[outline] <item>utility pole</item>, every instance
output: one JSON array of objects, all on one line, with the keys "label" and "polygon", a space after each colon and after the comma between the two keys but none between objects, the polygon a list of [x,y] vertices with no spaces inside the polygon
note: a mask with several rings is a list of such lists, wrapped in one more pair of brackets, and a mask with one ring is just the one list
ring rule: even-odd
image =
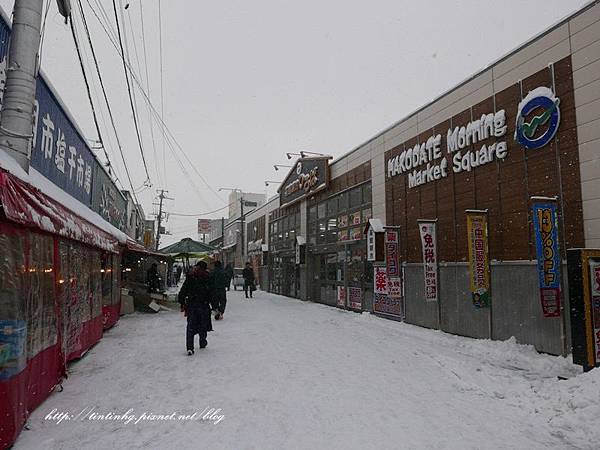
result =
[{"label": "utility pole", "polygon": [[161,188],[161,190],[156,190],[159,195],[159,211],[157,217],[157,223],[156,242],[156,246],[155,248],[158,252],[159,246],[162,220],[163,218],[163,200],[167,199],[172,200],[172,198],[168,198],[165,194],[169,192]]},{"label": "utility pole", "polygon": [[245,221],[244,212],[244,203],[243,194],[242,192],[240,200],[241,210],[240,220],[241,224],[241,258],[242,260],[241,263],[243,267],[245,264],[245,257],[244,236],[244,230],[245,226],[244,221]]},{"label": "utility pole", "polygon": [[24,170],[28,172],[31,153],[33,114],[36,87],[37,69],[43,1],[39,0],[15,0],[13,12],[13,22],[11,34],[2,109],[0,115],[0,147],[15,159]]}]

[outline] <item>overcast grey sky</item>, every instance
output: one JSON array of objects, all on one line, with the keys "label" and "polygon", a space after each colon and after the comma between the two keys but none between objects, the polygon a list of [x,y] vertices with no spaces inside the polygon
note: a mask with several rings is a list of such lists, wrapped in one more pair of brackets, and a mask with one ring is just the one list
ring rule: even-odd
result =
[{"label": "overcast grey sky", "polygon": [[[273,171],[273,164],[287,164],[285,153],[301,150],[320,152],[340,156],[583,5],[587,0],[449,0],[301,1],[270,0],[209,2],[193,0],[162,0],[164,120],[195,166],[213,188],[234,187],[248,191],[265,192],[264,180],[281,180],[286,173]],[[212,193],[179,154],[185,169],[195,180],[191,183],[167,146],[164,155],[160,127],[154,123],[156,154],[151,141],[149,114],[138,90],[137,97],[146,157],[154,186],[138,194],[147,214],[151,213],[156,188],[165,188],[175,200],[167,202],[169,212],[196,213],[224,207],[228,193]],[[42,67],[88,138],[95,139],[96,133],[70,31],[52,0],[43,45]],[[127,98],[123,68],[115,50],[90,9],[90,4],[103,18],[102,5],[109,18],[111,31],[115,29],[112,0],[82,0],[103,74],[136,188],[143,184],[145,178]],[[117,0],[118,9],[123,12],[131,62],[146,88],[140,9],[143,13],[150,97],[157,110],[161,108],[158,0]],[[186,236],[196,237],[196,219],[170,216],[167,227],[174,235],[162,237],[165,245]],[[109,121],[101,129],[121,182],[128,187]],[[14,0],[0,0],[0,4],[10,16]],[[100,105],[100,89],[95,89],[94,99]],[[267,194],[274,195],[277,186],[271,186]]]}]

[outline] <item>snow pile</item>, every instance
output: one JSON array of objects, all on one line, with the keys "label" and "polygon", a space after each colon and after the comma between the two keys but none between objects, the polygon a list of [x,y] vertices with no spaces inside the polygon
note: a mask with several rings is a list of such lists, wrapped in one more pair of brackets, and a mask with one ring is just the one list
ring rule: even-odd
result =
[{"label": "snow pile", "polygon": [[549,424],[556,430],[552,433],[579,448],[588,448],[590,442],[597,444],[596,448],[600,448],[600,369],[595,369],[590,372],[579,375],[575,378],[557,383],[548,383],[543,386],[538,393],[546,409],[545,413],[549,415]]}]

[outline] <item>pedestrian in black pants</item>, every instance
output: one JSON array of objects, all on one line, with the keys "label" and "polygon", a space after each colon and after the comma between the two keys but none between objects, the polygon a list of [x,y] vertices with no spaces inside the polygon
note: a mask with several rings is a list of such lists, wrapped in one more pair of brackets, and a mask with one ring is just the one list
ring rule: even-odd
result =
[{"label": "pedestrian in black pants", "polygon": [[226,274],[223,269],[221,261],[215,261],[214,265],[214,269],[211,274],[214,290],[214,300],[213,305],[215,309],[215,320],[222,320],[225,311],[226,303]]},{"label": "pedestrian in black pants", "polygon": [[212,279],[207,270],[207,263],[201,260],[188,275],[179,293],[179,301],[181,305],[181,310],[184,311],[187,317],[186,344],[188,355],[194,355],[194,338],[197,333],[200,337],[200,348],[205,348],[207,345],[207,332],[212,331],[211,312],[214,292]]},{"label": "pedestrian in black pants", "polygon": [[227,291],[231,290],[230,289],[231,282],[234,276],[234,271],[231,265],[231,263],[228,263],[224,269],[225,277],[226,277],[225,282]]},{"label": "pedestrian in black pants", "polygon": [[256,291],[255,281],[255,277],[253,269],[251,266],[250,262],[247,262],[245,268],[243,269],[244,287],[245,297],[248,298],[248,293],[250,298],[252,298],[252,294],[255,289]]}]

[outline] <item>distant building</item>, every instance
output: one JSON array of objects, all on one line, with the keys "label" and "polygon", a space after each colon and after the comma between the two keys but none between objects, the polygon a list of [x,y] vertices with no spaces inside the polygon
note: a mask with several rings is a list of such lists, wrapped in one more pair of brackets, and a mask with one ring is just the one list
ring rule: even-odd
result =
[{"label": "distant building", "polygon": [[136,205],[135,201],[130,191],[123,190],[122,193],[125,198],[127,203],[125,221],[125,229],[123,230],[127,235],[136,240],[142,242],[143,238],[144,224],[145,217],[140,205]]},{"label": "distant building", "polygon": [[222,233],[223,246],[222,247],[223,253],[222,257],[225,263],[232,263],[237,267],[241,267],[245,264],[246,256],[245,246],[246,238],[244,235],[244,228],[245,216],[252,211],[263,206],[266,202],[266,195],[259,193],[249,193],[237,191],[233,191],[229,196],[229,217]]}]

